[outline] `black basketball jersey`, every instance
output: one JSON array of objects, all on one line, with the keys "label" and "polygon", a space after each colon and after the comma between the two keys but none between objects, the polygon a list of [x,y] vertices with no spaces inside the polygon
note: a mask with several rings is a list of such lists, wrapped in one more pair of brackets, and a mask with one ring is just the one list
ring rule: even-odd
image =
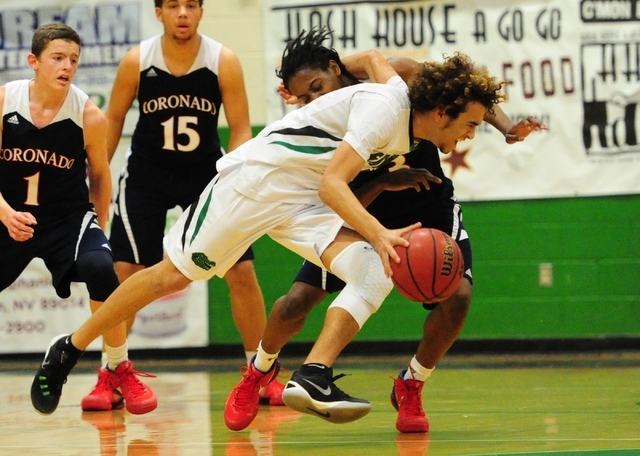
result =
[{"label": "black basketball jersey", "polygon": [[29,107],[29,80],[18,80],[6,84],[2,121],[3,125],[0,159],[0,193],[14,210],[32,213],[36,218],[39,226],[63,218],[71,212],[91,210],[93,207],[89,200],[89,195],[86,179],[87,175],[85,146],[83,126],[83,115],[88,96],[72,84],[62,107],[50,124],[39,129],[34,126]]},{"label": "black basketball jersey", "polygon": [[376,198],[366,209],[385,226],[390,229],[400,228],[419,221],[425,226],[442,229],[448,231],[451,223],[452,213],[452,208],[455,202],[453,182],[445,176],[440,163],[439,152],[436,146],[427,141],[421,141],[413,151],[398,157],[390,164],[377,170],[361,172],[352,182],[352,186],[356,188],[378,177],[384,173],[392,172],[400,168],[425,168],[434,175],[442,179],[442,184],[430,183],[430,190],[423,189],[419,192],[413,189],[408,189],[400,191],[386,191]]},{"label": "black basketball jersey", "polygon": [[140,45],[140,68],[138,93],[139,117],[132,139],[130,160],[139,160],[145,165],[151,165],[175,171],[196,166],[208,167],[215,163],[222,155],[217,128],[222,98],[218,78],[218,65],[222,45],[213,39],[203,36],[196,59],[187,74],[177,77],[171,74],[164,61],[161,44],[161,36],[157,36],[144,41]]}]

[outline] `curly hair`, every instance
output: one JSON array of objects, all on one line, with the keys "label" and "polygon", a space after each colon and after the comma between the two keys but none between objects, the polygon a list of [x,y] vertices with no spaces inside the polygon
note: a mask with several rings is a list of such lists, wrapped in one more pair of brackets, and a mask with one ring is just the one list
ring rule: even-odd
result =
[{"label": "curly hair", "polygon": [[436,109],[441,109],[450,117],[455,119],[465,110],[469,102],[478,102],[486,108],[490,114],[494,113],[493,106],[507,98],[500,91],[504,81],[498,82],[496,78],[491,76],[485,67],[475,66],[468,56],[457,51],[453,56],[444,56],[444,62],[425,62],[416,74],[409,81],[409,96],[413,109],[419,112],[424,112]]},{"label": "curly hair", "polygon": [[357,82],[357,79],[350,74],[342,62],[336,50],[322,45],[323,42],[330,37],[332,32],[323,27],[322,29],[313,28],[308,33],[304,30],[294,39],[288,43],[283,51],[281,65],[276,71],[276,75],[283,80],[284,85],[288,90],[288,83],[298,72],[304,69],[316,69],[325,71],[329,69],[329,65],[331,60],[335,61],[343,74]]}]

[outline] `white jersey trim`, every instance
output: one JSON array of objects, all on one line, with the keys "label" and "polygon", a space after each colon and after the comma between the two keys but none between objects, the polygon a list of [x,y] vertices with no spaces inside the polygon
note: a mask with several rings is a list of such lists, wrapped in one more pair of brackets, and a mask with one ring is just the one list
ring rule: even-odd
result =
[{"label": "white jersey trim", "polygon": [[[6,84],[3,108],[3,116],[13,112],[17,113],[34,125],[29,106],[29,84],[31,80],[26,79],[11,81]],[[82,130],[83,124],[84,109],[89,98],[88,95],[72,84],[71,84],[64,102],[56,115],[48,125],[68,119],[76,123]]]},{"label": "white jersey trim", "polygon": [[[219,68],[220,53],[223,47],[221,43],[206,36],[200,35],[202,39],[197,55],[190,69],[184,74],[188,74],[203,68],[207,68],[217,75]],[[153,66],[172,75],[166,64],[162,50],[161,34],[140,42],[140,73]]]}]

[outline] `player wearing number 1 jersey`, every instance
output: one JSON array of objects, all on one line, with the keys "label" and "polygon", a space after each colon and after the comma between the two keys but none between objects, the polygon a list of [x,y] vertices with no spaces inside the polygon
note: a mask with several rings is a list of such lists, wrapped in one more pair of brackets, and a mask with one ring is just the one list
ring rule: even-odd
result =
[{"label": "player wearing number 1 jersey", "polygon": [[[52,282],[59,297],[66,298],[70,296],[70,282],[84,282],[88,289],[91,309],[95,311],[118,285],[109,244],[103,231],[107,222],[111,191],[111,180],[106,151],[106,123],[104,115],[86,94],[72,84],[80,58],[80,38],[74,30],[62,24],[47,24],[35,31],[28,60],[35,74],[33,79],[13,81],[0,88],[0,107],[2,115],[0,150],[0,219],[7,229],[0,230],[0,291],[10,285],[35,257],[43,259],[52,276]],[[104,334],[110,370],[103,372],[104,380],[120,390],[109,398],[109,408],[121,408],[124,400],[130,413],[147,413],[157,406],[155,394],[139,380],[128,358],[126,346],[126,325],[121,323]],[[62,352],[50,347],[46,359],[33,382],[31,393],[33,405],[41,413],[52,413],[58,405],[60,385],[55,384],[64,370],[72,368],[80,354],[76,352]],[[62,366],[50,367],[52,361],[59,361]]]},{"label": "player wearing number 1 jersey", "polygon": [[[121,173],[110,239],[113,248],[116,271],[121,282],[140,270],[160,262],[163,258],[163,240],[168,210],[178,206],[183,209],[193,202],[216,174],[216,163],[223,155],[218,127],[222,106],[230,131],[228,150],[231,151],[252,137],[247,98],[240,61],[232,51],[217,41],[197,33],[203,10],[201,0],[155,0],[156,17],[163,24],[164,34],[146,40],[126,54],[120,64],[107,111],[108,128],[107,147],[110,160],[115,153],[122,134],[125,118],[135,99],[138,103],[138,118],[124,168]],[[253,266],[253,253],[251,247],[225,275],[229,290],[233,317],[242,338],[247,362],[255,354],[266,320],[264,301]],[[272,405],[282,405],[281,394],[284,385],[275,381],[263,392],[262,399]],[[108,386],[98,384],[89,396],[108,394]],[[133,324],[135,314],[127,322],[129,329]]]}]

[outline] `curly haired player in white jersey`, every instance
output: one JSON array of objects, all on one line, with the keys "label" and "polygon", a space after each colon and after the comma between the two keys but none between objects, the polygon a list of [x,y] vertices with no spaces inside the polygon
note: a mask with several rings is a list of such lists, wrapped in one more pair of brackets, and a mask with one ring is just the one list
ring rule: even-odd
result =
[{"label": "curly haired player in white jersey", "polygon": [[[296,378],[297,410],[312,408],[321,415],[329,414],[334,421],[347,421],[359,418],[371,409],[368,401],[351,397],[334,385],[331,367],[342,350],[381,304],[392,288],[390,261],[400,261],[393,246],[409,244],[402,236],[421,224],[389,230],[366,211],[349,187],[349,182],[363,169],[375,169],[410,151],[417,140],[428,140],[445,153],[454,149],[458,142],[472,138],[487,112],[503,99],[501,84],[483,68],[476,67],[467,56],[458,53],[442,62],[425,64],[408,87],[378,52],[370,51],[361,55],[376,62],[380,84],[358,84],[331,92],[266,127],[253,139],[218,161],[219,173],[171,229],[164,241],[168,257],[155,265],[136,273],[122,283],[100,309],[69,337],[54,340],[48,352],[76,357],[99,335],[154,300],[180,290],[193,281],[224,275],[253,241],[266,234],[290,250],[319,266],[325,267],[347,284],[327,312],[322,331]],[[266,386],[277,374],[280,366],[276,361],[268,372],[254,372],[260,386]],[[45,360],[70,373],[72,363],[63,366],[58,363],[59,356],[47,356]],[[319,401],[311,383],[326,393]],[[42,368],[35,376],[47,376]],[[426,177],[417,184],[429,185]],[[305,375],[305,366],[315,371]]]}]

